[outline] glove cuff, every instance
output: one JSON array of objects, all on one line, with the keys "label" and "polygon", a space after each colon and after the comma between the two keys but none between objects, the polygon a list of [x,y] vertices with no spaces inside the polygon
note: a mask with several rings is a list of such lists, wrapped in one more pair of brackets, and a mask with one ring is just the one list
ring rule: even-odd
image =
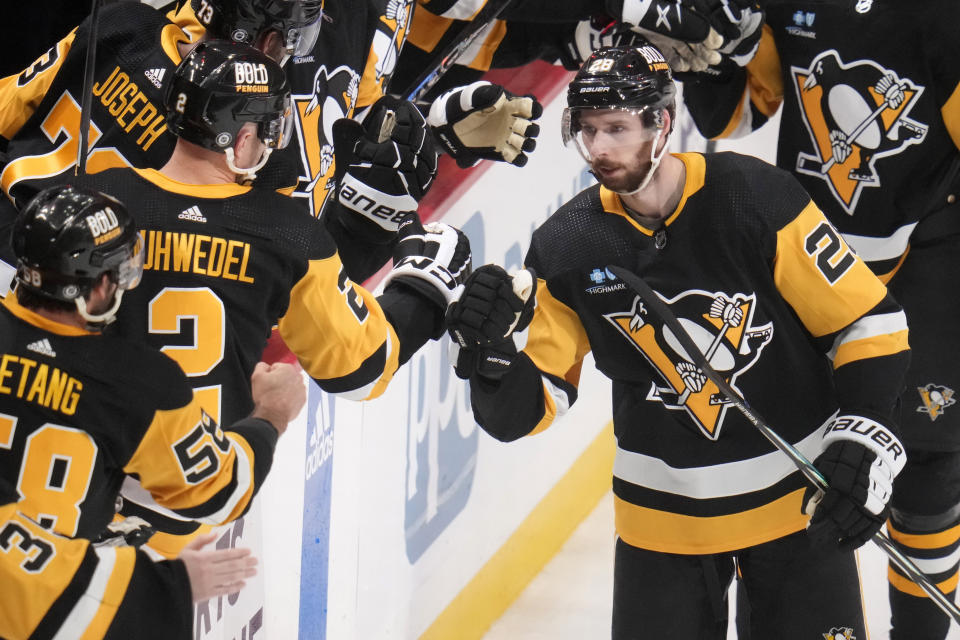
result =
[{"label": "glove cuff", "polygon": [[831,421],[824,430],[822,442],[824,449],[832,443],[838,441],[853,441],[875,453],[878,459],[888,466],[894,477],[903,469],[907,457],[904,447],[892,429],[879,422],[867,417],[850,414],[838,416]]},{"label": "glove cuff", "polygon": [[392,281],[398,279],[402,280],[428,296],[444,309],[460,297],[464,288],[444,265],[434,260],[418,256],[409,256],[396,265],[385,277],[383,281],[384,289]]},{"label": "glove cuff", "polygon": [[416,199],[409,195],[391,195],[378,190],[358,180],[348,173],[341,180],[338,190],[338,200],[341,205],[372,221],[387,231],[396,232],[403,217],[418,208]]}]

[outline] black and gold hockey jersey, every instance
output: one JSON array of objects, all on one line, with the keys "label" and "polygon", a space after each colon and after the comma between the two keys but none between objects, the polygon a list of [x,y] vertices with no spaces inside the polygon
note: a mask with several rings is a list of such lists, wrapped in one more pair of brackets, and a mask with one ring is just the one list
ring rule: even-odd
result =
[{"label": "black and gold hockey jersey", "polygon": [[63,537],[46,530],[18,510],[17,495],[0,479],[0,579],[4,597],[0,599],[0,636],[6,640],[49,640],[67,637],[94,640],[127,640],[131,638],[166,640],[185,640],[192,637],[192,606],[189,580],[183,562],[155,562],[144,553],[132,547],[93,547],[88,540]]},{"label": "black and gold hockey jersey", "polygon": [[[99,22],[89,138],[88,173],[121,166],[160,167],[169,157],[176,139],[166,128],[161,88],[180,60],[177,43],[187,41],[187,35],[156,10],[140,2],[121,2],[102,7]],[[88,19],[21,73],[0,80],[0,135],[8,140],[7,159],[0,174],[0,185],[5,193],[22,205],[38,190],[30,184],[30,179],[72,175],[78,153],[85,64],[90,23]]]},{"label": "black and gold hockey jersey", "polygon": [[[233,184],[189,185],[171,180],[156,170],[118,170],[85,177],[83,184],[113,195],[128,207],[145,239],[145,266],[140,286],[126,294],[116,322],[106,331],[143,341],[173,358],[190,378],[202,405],[222,422],[230,422],[251,413],[250,377],[274,325],[306,371],[326,391],[364,400],[381,394],[397,368],[403,335],[399,335],[372,294],[347,279],[334,243],[324,226],[289,198],[278,193]],[[423,324],[432,326],[434,313]]]},{"label": "black and gold hockey jersey", "polygon": [[247,419],[222,430],[194,395],[188,381],[173,361],[147,346],[53,322],[19,305],[13,293],[4,299],[0,311],[0,477],[15,487],[22,499],[18,509],[44,527],[66,536],[96,538],[113,519],[120,485],[127,476],[135,476],[158,503],[184,517],[213,525],[231,521],[244,513],[270,468],[277,432],[263,420]]},{"label": "black and gold hockey jersey", "polygon": [[917,228],[932,213],[943,208],[960,186],[960,48],[955,27],[960,21],[960,5],[952,0],[934,0],[922,3],[771,0],[765,3],[766,25],[756,58],[732,82],[686,81],[683,97],[701,132],[710,137],[738,136],[761,126],[783,103],[776,165],[793,172],[845,239],[885,282],[899,265]]},{"label": "black and gold hockey jersey", "polygon": [[790,175],[747,155],[678,153],[687,170],[682,200],[660,229],[651,232],[627,214],[618,195],[598,186],[588,188],[558,210],[534,233],[525,263],[538,275],[537,305],[521,360],[496,389],[475,379],[470,388],[478,423],[504,441],[543,430],[574,402],[583,357],[592,350],[597,368],[613,381],[613,413],[617,447],[613,479],[617,532],[630,545],[669,553],[708,554],[738,549],[775,539],[804,528],[806,520],[800,509],[804,480],[787,457],[778,451],[698,372],[669,330],[649,316],[641,300],[607,268],[613,264],[639,274],[659,293],[712,364],[782,436],[812,460],[820,452],[820,427],[837,411],[890,418],[908,358],[906,319],[883,285],[854,254]]}]

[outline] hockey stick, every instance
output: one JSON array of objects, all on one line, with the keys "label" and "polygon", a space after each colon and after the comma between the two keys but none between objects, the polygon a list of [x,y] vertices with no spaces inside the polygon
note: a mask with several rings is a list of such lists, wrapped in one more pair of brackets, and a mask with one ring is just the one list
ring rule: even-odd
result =
[{"label": "hockey stick", "polygon": [[[822,491],[829,488],[825,478],[804,455],[772,429],[747,402],[711,365],[669,308],[643,279],[626,269],[610,265],[608,269],[634,291],[646,305],[650,313],[657,317],[669,329],[690,358],[701,370],[705,376],[715,384],[720,392],[778,449],[787,455],[803,475],[816,487]],[[886,535],[879,531],[871,538],[904,573],[929,595],[940,608],[955,621],[960,623],[960,608],[951,600],[908,558],[897,549]]]},{"label": "hockey stick", "polygon": [[79,138],[79,145],[75,170],[75,175],[81,175],[86,173],[86,164],[88,155],[89,133],[91,119],[93,80],[94,76],[97,41],[97,35],[101,0],[92,0],[91,14],[84,71],[83,92],[81,99],[81,112]]},{"label": "hockey stick", "polygon": [[[836,158],[833,154],[826,162],[817,162],[814,158],[806,157],[799,157],[797,169],[801,170],[811,171],[825,175],[836,162]],[[888,98],[860,123],[857,126],[846,140],[849,143],[853,143],[863,132],[885,110],[890,107],[890,101]]]},{"label": "hockey stick", "polygon": [[488,0],[482,8],[457,35],[454,39],[443,48],[440,53],[435,56],[433,62],[413,80],[409,86],[399,93],[408,100],[414,102],[420,101],[490,24],[511,4],[514,0]]}]

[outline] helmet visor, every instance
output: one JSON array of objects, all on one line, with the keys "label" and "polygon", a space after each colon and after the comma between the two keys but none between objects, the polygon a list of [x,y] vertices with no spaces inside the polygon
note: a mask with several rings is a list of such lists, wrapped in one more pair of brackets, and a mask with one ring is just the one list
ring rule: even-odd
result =
[{"label": "helmet visor", "polygon": [[293,27],[288,29],[285,38],[285,48],[288,56],[300,57],[308,55],[313,49],[318,38],[322,20],[318,18],[315,22],[301,27]]},{"label": "helmet visor", "polygon": [[127,257],[122,260],[117,268],[118,288],[122,290],[129,290],[137,287],[141,280],[144,264],[144,245],[142,233],[138,233],[135,244],[130,248]]},{"label": "helmet visor", "polygon": [[258,135],[261,140],[268,148],[275,149],[283,149],[288,145],[292,136],[293,123],[292,106],[292,102],[288,93],[284,98],[284,110],[274,119],[260,123],[258,130]]},{"label": "helmet visor", "polygon": [[561,123],[561,132],[564,145],[569,148],[575,148],[588,163],[592,163],[598,156],[625,151],[631,148],[635,149],[655,139],[663,127],[662,112],[647,107],[639,108],[595,107],[567,107],[563,113]]}]

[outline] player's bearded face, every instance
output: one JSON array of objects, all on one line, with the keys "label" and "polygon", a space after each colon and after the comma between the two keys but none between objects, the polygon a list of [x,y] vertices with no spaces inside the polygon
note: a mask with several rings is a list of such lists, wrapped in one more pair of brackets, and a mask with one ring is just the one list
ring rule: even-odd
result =
[{"label": "player's bearded face", "polygon": [[615,192],[632,192],[641,185],[651,168],[651,150],[657,139],[657,130],[644,127],[640,116],[636,111],[610,110],[587,111],[580,114],[580,130],[577,135],[577,142],[582,154],[590,165],[592,171],[602,185]]}]

